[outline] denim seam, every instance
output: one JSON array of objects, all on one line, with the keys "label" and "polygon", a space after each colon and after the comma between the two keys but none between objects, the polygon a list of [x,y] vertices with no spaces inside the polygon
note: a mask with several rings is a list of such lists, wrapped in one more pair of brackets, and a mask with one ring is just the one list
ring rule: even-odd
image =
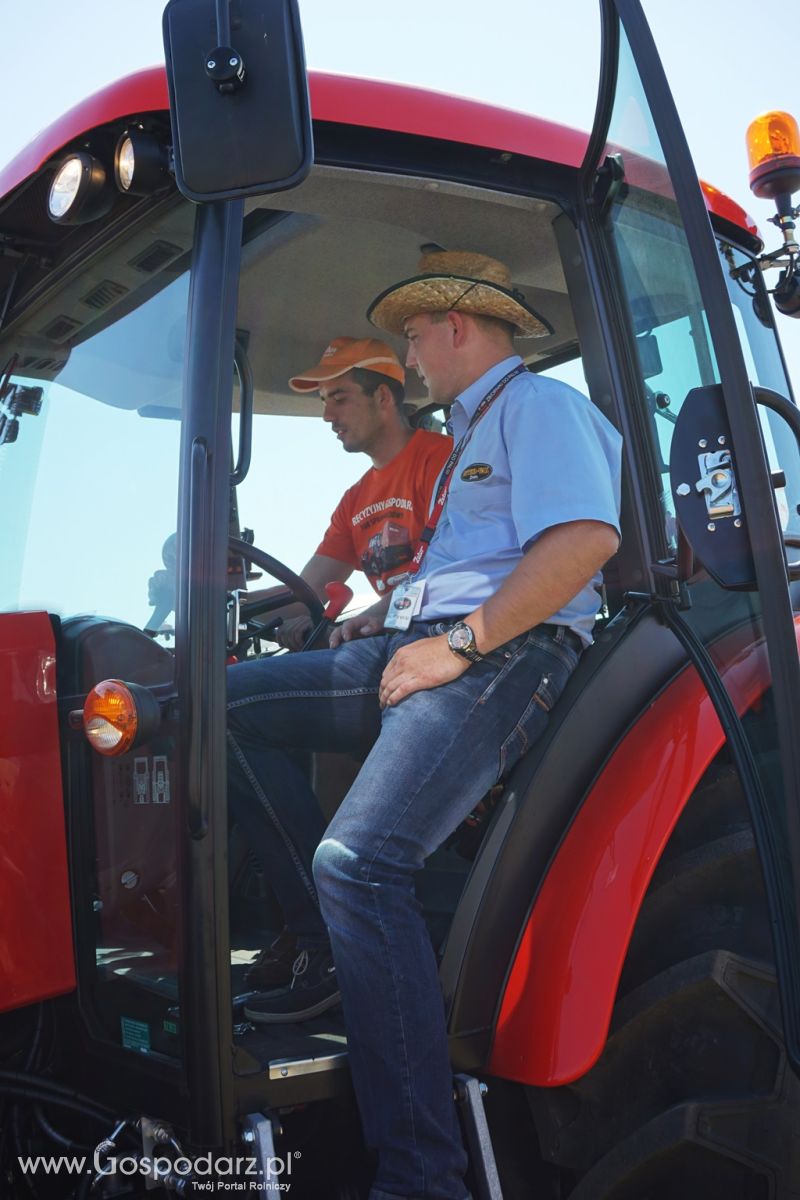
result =
[{"label": "denim seam", "polygon": [[228,711],[253,703],[274,700],[320,698],[340,698],[353,696],[378,694],[378,687],[349,689],[323,690],[316,689],[308,691],[295,690],[286,692],[272,692],[247,696],[240,699],[228,702],[227,707]]},{"label": "denim seam", "polygon": [[[397,816],[394,826],[387,831],[384,838],[367,864],[364,877],[373,898],[373,905],[381,932],[384,951],[388,953],[388,943],[379,907],[380,899],[378,889],[372,886],[372,871],[376,860],[410,806],[413,798],[409,798],[407,805]],[[406,1073],[408,1078],[408,1060],[406,1036],[402,1018],[402,1009],[399,1003],[398,987],[396,974],[392,968],[391,975],[393,988],[395,1007],[400,1019],[401,1047]],[[440,754],[431,765],[427,774],[418,783],[416,791],[420,790],[439,766],[445,754],[449,751],[451,742],[440,748]],[[457,737],[475,710],[476,701],[464,715],[463,719],[453,736]],[[406,1090],[410,1101],[410,1086]],[[411,1120],[413,1130],[413,1111],[412,1109]],[[387,955],[391,966],[391,954]]]},{"label": "denim seam", "polygon": [[541,681],[515,726],[502,743],[500,749],[500,778],[505,774],[509,748],[515,736],[519,734],[522,740],[522,747],[518,758],[522,757],[528,751],[530,743],[524,728],[525,723],[534,707],[543,713],[546,725],[549,720],[550,708],[544,706],[539,699],[542,687]]},{"label": "denim seam", "polygon": [[390,952],[389,943],[380,910],[378,888],[367,879],[367,884],[381,933],[384,958],[388,965],[393,984],[395,1014],[398,1021],[403,1062],[404,1091],[408,1099],[406,1105],[411,1134],[416,1156],[419,1161],[417,1168],[423,1181],[421,1191],[424,1195],[426,1190],[425,1181],[426,1177],[424,1160],[418,1150],[412,1098],[411,1075],[408,1059],[407,1038],[403,1017],[402,1007],[399,1002],[399,994],[398,983],[393,956]]},{"label": "denim seam", "polygon": [[318,897],[313,882],[308,875],[293,841],[282,825],[250,766],[248,761],[232,733],[228,731],[227,736],[233,748],[235,756],[262,807],[278,832],[288,851],[291,859],[307,891],[318,909],[319,905]]},{"label": "denim seam", "polygon": [[[407,1040],[402,1018],[402,1008],[399,1002],[397,977],[392,965],[392,957],[388,950],[388,941],[380,910],[380,900],[379,891],[372,883],[372,871],[377,858],[412,803],[412,798],[409,798],[407,805],[397,816],[394,826],[388,831],[366,866],[365,879],[373,901],[374,910],[380,927],[384,952],[389,962],[393,987],[395,1006],[399,1019],[401,1038],[401,1046],[407,1082],[406,1090],[410,1100],[410,1074],[408,1066]],[[417,792],[423,787],[437,768],[450,747],[450,741],[440,748],[440,753],[424,778],[418,781]],[[467,711],[454,735],[456,737],[473,714],[477,705],[477,700]],[[410,1115],[414,1142],[416,1144],[412,1107]],[[424,1162],[422,1168],[423,1183],[425,1178]],[[498,674],[507,669],[508,663]]]}]

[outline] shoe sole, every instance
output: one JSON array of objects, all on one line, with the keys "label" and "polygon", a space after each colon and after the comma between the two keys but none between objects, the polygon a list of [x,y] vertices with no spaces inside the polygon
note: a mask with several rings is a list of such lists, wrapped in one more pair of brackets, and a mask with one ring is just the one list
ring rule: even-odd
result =
[{"label": "shoe sole", "polygon": [[266,1013],[255,1010],[250,1010],[245,1004],[244,1015],[254,1023],[275,1024],[286,1024],[295,1023],[310,1019],[340,1004],[340,993],[336,992],[326,997],[307,1009],[284,1013]]}]

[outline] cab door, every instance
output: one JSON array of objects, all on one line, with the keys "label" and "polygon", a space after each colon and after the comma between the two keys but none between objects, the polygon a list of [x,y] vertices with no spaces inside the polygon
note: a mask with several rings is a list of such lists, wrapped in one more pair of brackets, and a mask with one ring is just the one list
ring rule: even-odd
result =
[{"label": "cab door", "polygon": [[[797,539],[800,469],[796,418],[770,318],[763,313],[763,285],[745,251],[715,235],[666,79],[638,0],[603,0],[603,62],[595,125],[582,169],[580,230],[623,411],[625,444],[640,532],[650,550],[650,576],[640,602],[655,604],[687,651],[715,705],[748,800],[771,910],[787,1047],[795,1070],[800,1066],[800,786],[800,671],[787,544]],[[754,334],[732,300],[749,287],[762,309],[760,333]],[[768,328],[773,370],[756,368],[754,343],[762,340]],[[759,387],[766,372],[772,380],[770,393]]]}]

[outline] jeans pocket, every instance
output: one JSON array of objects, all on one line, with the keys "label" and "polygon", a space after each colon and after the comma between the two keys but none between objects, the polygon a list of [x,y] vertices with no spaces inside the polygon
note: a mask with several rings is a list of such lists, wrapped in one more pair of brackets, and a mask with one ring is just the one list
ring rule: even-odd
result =
[{"label": "jeans pocket", "polygon": [[521,657],[527,646],[527,635],[523,635],[504,644],[483,656],[483,661],[479,666],[495,673],[490,675],[486,686],[475,702],[478,706],[484,705]]},{"label": "jeans pocket", "polygon": [[561,694],[572,670],[559,660],[558,665],[543,672],[535,689],[515,726],[500,746],[498,780],[506,776],[515,764],[542,735],[547,727],[550,712]]}]

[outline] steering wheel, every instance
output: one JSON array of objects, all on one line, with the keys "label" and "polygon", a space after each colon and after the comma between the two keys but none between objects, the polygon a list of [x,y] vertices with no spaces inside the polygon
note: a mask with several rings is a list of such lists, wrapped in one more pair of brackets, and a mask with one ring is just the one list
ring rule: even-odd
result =
[{"label": "steering wheel", "polygon": [[[275,610],[295,601],[304,605],[308,611],[314,628],[323,620],[324,606],[312,588],[298,575],[282,562],[260,549],[238,538],[230,537],[228,543],[230,552],[257,566],[284,585],[286,590],[271,597],[249,603],[245,600],[241,604],[240,615],[249,627],[255,616]],[[241,640],[264,634],[267,627],[259,625],[244,633]]]},{"label": "steering wheel", "polygon": [[[242,540],[230,536],[229,541],[230,552],[259,567],[283,584],[286,590],[266,599],[250,602],[241,602],[240,613],[249,626],[255,616],[278,609],[291,602],[300,602],[307,608],[314,628],[323,619],[324,607],[316,594],[304,580],[278,559]],[[160,592],[156,597],[152,614],[145,627],[145,631],[155,634],[174,608],[175,542],[174,533],[165,542],[162,554],[165,570],[157,573]],[[245,638],[262,635],[268,626],[259,625],[247,634]],[[156,577],[151,582],[151,588]]]}]

